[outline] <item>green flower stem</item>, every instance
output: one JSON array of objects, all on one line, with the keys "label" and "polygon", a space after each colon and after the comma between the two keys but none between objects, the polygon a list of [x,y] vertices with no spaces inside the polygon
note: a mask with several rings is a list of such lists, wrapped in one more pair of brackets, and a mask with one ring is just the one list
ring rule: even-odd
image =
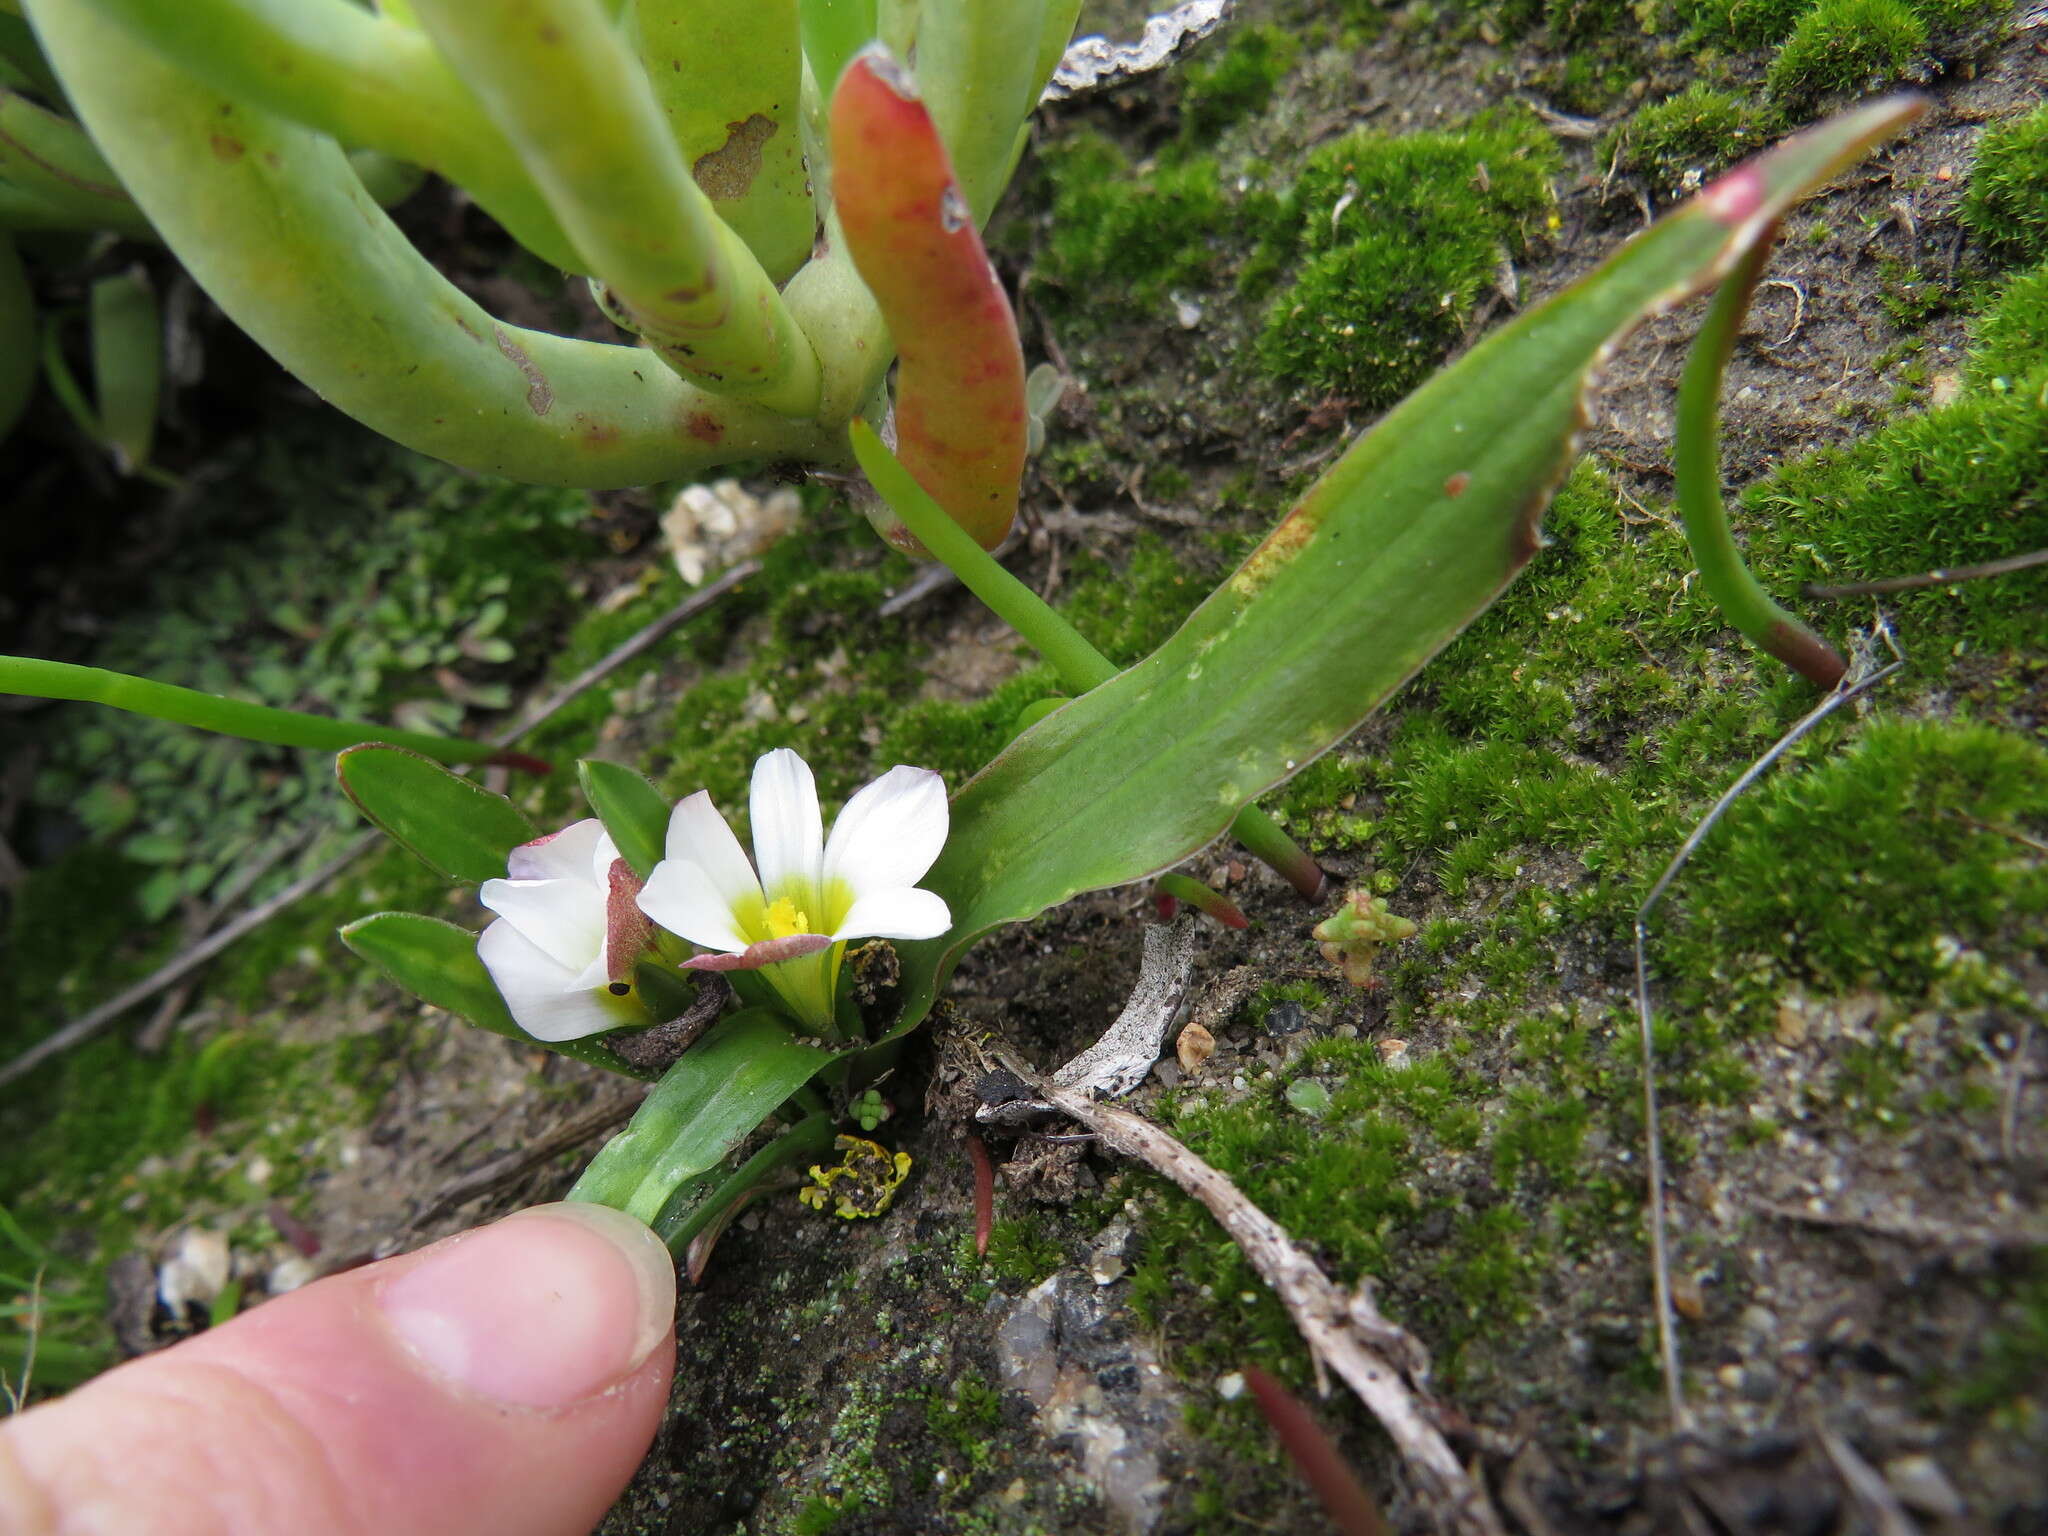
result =
[{"label": "green flower stem", "polygon": [[664,1207],[651,1224],[677,1258],[682,1258],[692,1240],[724,1215],[737,1202],[784,1168],[820,1157],[832,1148],[835,1134],[835,1117],[823,1111],[808,1115],[745,1160],[728,1177],[714,1186],[700,1199],[688,1199],[695,1190],[685,1185],[684,1198]]},{"label": "green flower stem", "polygon": [[636,0],[630,24],[645,74],[677,146],[719,216],[744,241],[775,284],[786,281],[811,254],[816,218],[800,131],[802,58],[797,0]]},{"label": "green flower stem", "polygon": [[1745,250],[1715,294],[1688,359],[1679,389],[1674,450],[1677,503],[1702,586],[1729,622],[1751,642],[1824,689],[1834,688],[1846,672],[1846,663],[1832,647],[1781,606],[1758,583],[1748,569],[1730,530],[1720,488],[1718,411],[1723,373],[1772,241],[1766,236]]},{"label": "green flower stem", "polygon": [[641,334],[673,369],[718,394],[757,402],[790,416],[813,417],[821,397],[817,354],[755,256],[715,211],[679,150],[643,69],[593,0],[503,0],[487,7],[470,0],[414,0],[423,22],[449,59],[477,89],[486,109],[518,149],[589,269],[632,316]]},{"label": "green flower stem", "polygon": [[[346,146],[375,149],[434,171],[463,187],[527,249],[551,264],[582,272],[576,251],[510,145],[422,32],[397,20],[380,18],[344,0],[32,0],[31,16],[44,34],[56,19],[90,7],[202,84],[241,105],[256,107],[333,136]],[[80,73],[76,62],[65,69],[67,85]]]},{"label": "green flower stem", "polygon": [[36,339],[37,323],[33,297],[14,241],[0,231],[0,438],[5,438],[24,411],[34,391],[38,349]]},{"label": "green flower stem", "polygon": [[149,226],[102,155],[78,125],[33,102],[19,91],[0,85],[0,177],[49,208],[78,219],[81,227],[106,228],[129,234],[148,234]]},{"label": "green flower stem", "polygon": [[94,703],[252,741],[334,751],[372,741],[401,746],[445,762],[474,763],[491,760],[500,750],[486,743],[322,717],[250,703],[102,669],[16,656],[0,656],[0,692],[52,699]]},{"label": "green flower stem", "polygon": [[636,348],[585,342],[499,324],[431,267],[367,195],[334,140],[201,88],[119,25],[77,0],[29,0],[46,45],[95,140],[195,279],[262,347],[334,405],[406,446],[472,469],[535,483],[597,487],[640,485],[746,458],[844,462],[843,441],[823,428],[693,389]]},{"label": "green flower stem", "polygon": [[[1037,649],[1070,689],[1082,694],[1118,676],[1118,669],[1024,583],[1015,578],[937,506],[862,420],[853,422],[850,435],[855,456],[874,486],[934,557],[953,571],[971,592]],[[1326,878],[1311,856],[1255,806],[1246,805],[1238,814],[1228,830],[1250,853],[1275,869],[1309,901],[1320,898]]]}]

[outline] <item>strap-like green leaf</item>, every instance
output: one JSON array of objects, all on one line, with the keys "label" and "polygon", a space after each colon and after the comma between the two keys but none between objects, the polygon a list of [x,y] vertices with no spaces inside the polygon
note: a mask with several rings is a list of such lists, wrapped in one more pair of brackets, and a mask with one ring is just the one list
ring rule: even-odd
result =
[{"label": "strap-like green leaf", "polygon": [[750,1008],[723,1019],[666,1072],[627,1128],[605,1145],[567,1197],[613,1206],[652,1224],[680,1185],[720,1163],[745,1137],[835,1057],[831,1053],[799,1041],[774,1013]]},{"label": "strap-like green leaf", "polygon": [[336,770],[345,792],[366,818],[440,874],[452,880],[472,884],[505,875],[509,851],[539,835],[530,820],[507,799],[450,772],[428,758],[395,747],[370,745],[349,748],[337,755]]},{"label": "strap-like green leaf", "polygon": [[643,775],[620,765],[596,759],[586,759],[578,762],[579,778],[587,800],[629,866],[644,879],[663,856],[670,808],[667,802]]},{"label": "strap-like green leaf", "polygon": [[550,1043],[536,1040],[518,1027],[477,954],[476,935],[449,922],[413,913],[383,912],[360,919],[342,928],[340,938],[354,952],[382,969],[397,983],[429,1003],[461,1017],[476,1026],[527,1045],[533,1045],[616,1072],[638,1075],[594,1038]]},{"label": "strap-like green leaf", "polygon": [[958,792],[952,803],[952,836],[925,884],[946,899],[956,923],[946,938],[904,945],[908,1027],[966,945],[999,924],[1025,919],[1081,892],[1130,881],[1170,866],[1223,831],[1241,807],[1334,745],[1492,601],[1539,547],[1538,519],[1569,461],[1592,371],[1636,322],[1718,282],[1794,203],[1923,110],[1917,98],[1891,98],[1813,128],[1726,176],[1562,294],[1519,317],[1418,390],[1354,445],[1239,568],[1156,653],[1035,724]]}]

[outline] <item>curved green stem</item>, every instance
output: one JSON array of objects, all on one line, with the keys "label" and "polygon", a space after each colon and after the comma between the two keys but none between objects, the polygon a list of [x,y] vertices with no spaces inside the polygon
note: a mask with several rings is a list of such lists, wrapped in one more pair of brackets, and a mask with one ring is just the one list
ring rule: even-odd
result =
[{"label": "curved green stem", "polygon": [[728,1177],[711,1185],[699,1198],[697,1189],[686,1185],[650,1223],[678,1258],[682,1257],[693,1239],[722,1217],[734,1204],[784,1168],[822,1155],[833,1146],[836,1118],[828,1113],[813,1113],[789,1128],[740,1164]]},{"label": "curved green stem", "polygon": [[265,349],[334,405],[407,446],[470,468],[533,482],[594,487],[640,485],[747,457],[843,462],[844,447],[827,429],[693,389],[636,348],[584,342],[499,324],[431,267],[369,197],[333,139],[211,93],[80,0],[29,0],[41,33],[95,139],[165,239],[213,299]]},{"label": "curved green stem", "polygon": [[[379,17],[344,0],[31,0],[30,15],[45,35],[54,20],[87,6],[145,44],[149,50],[222,95],[331,135],[347,146],[375,149],[434,171],[466,189],[517,241],[543,260],[572,271],[583,271],[575,250],[511,147],[424,33],[397,20]],[[81,60],[59,67],[70,87]]]},{"label": "curved green stem", "polygon": [[255,704],[107,670],[17,656],[0,656],[0,691],[48,699],[88,702],[257,742],[335,751],[367,742],[379,742],[408,748],[444,762],[475,763],[498,757],[500,749],[485,743],[328,718]]},{"label": "curved green stem", "polygon": [[[1039,651],[1069,688],[1080,694],[1109,681],[1120,671],[1045,601],[1005,569],[931,499],[863,421],[855,421],[850,432],[854,454],[870,481],[932,555],[954,572],[970,591]],[[1317,900],[1326,880],[1315,860],[1254,805],[1246,805],[1237,815],[1229,831],[1249,852],[1278,871],[1307,900]]]},{"label": "curved green stem", "polygon": [[1846,671],[1846,663],[1832,647],[1781,606],[1758,583],[1748,569],[1730,531],[1720,487],[1718,417],[1722,376],[1772,241],[1766,235],[1744,250],[1715,295],[1688,359],[1679,389],[1674,454],[1677,503],[1702,586],[1731,624],[1753,643],[1824,689],[1834,688]]},{"label": "curved green stem", "polygon": [[641,66],[593,0],[506,0],[484,7],[471,0],[414,0],[423,22],[521,155],[590,270],[632,316],[640,333],[672,368],[719,394],[758,402],[787,415],[812,416],[818,407],[820,384],[816,354],[759,262],[740,237],[719,218],[679,150]]}]

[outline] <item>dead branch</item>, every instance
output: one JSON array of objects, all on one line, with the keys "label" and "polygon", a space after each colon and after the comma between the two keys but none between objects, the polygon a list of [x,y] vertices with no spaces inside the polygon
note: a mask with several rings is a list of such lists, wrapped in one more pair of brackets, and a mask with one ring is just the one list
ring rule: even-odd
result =
[{"label": "dead branch", "polygon": [[1156,1169],[1206,1206],[1287,1308],[1308,1346],[1319,1374],[1332,1368],[1357,1394],[1384,1427],[1425,1490],[1443,1529],[1458,1536],[1504,1536],[1504,1527],[1484,1491],[1469,1478],[1435,1422],[1431,1404],[1420,1383],[1427,1373],[1427,1356],[1418,1339],[1380,1314],[1368,1284],[1349,1294],[1333,1284],[1277,1223],[1250,1201],[1229,1178],[1149,1120],[1033,1075],[1014,1061],[1011,1066],[1044,1100],[1095,1132],[1104,1146]]},{"label": "dead branch", "polygon": [[464,1203],[505,1190],[564,1152],[571,1151],[626,1122],[640,1106],[647,1088],[644,1084],[631,1091],[615,1097],[562,1124],[536,1142],[486,1162],[448,1182],[418,1209],[407,1226],[416,1233],[457,1210]]}]

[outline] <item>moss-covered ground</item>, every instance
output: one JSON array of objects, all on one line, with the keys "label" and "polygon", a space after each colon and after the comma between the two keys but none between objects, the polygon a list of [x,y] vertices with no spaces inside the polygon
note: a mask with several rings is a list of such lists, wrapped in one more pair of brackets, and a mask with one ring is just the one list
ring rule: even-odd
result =
[{"label": "moss-covered ground", "polygon": [[[1930,1454],[1987,1524],[2037,1521],[2048,1349],[2039,1205],[2048,885],[2048,650],[2040,570],[1827,605],[1799,587],[1969,565],[2048,546],[2048,300],[2037,58],[1983,6],[1878,0],[1308,6],[1276,0],[1243,13],[1176,74],[1047,117],[990,234],[1018,288],[1030,360],[1056,355],[1074,380],[1027,488],[1033,528],[1015,564],[1119,662],[1155,646],[1356,430],[1484,327],[1563,284],[1700,179],[1838,101],[1901,77],[1933,85],[1939,105],[1915,139],[1798,212],[1731,375],[1728,450],[1736,526],[1759,578],[1852,649],[1881,612],[1908,665],[1864,703],[1827,721],[1727,812],[1648,930],[1688,1392],[1712,1448],[1819,1420],[1850,1431],[1871,1461]],[[1224,1169],[1346,1282],[1372,1276],[1489,1454],[1522,1436],[1621,1507],[1661,1411],[1643,1223],[1641,1060],[1631,999],[1630,922],[1651,882],[1719,792],[1813,703],[1809,691],[1732,636],[1697,587],[1668,500],[1668,386],[1691,321],[1661,321],[1613,360],[1598,421],[1525,577],[1376,719],[1269,801],[1326,865],[1420,925],[1359,991],[1316,958],[1307,907],[1219,848],[1193,864],[1245,905],[1253,929],[1204,940],[1203,980],[1248,966],[1206,1069],[1137,1100]],[[1302,1499],[1231,1374],[1253,1360],[1302,1387],[1311,1369],[1284,1317],[1208,1217],[1151,1176],[1086,1160],[1076,1183],[1010,1172],[986,1262],[974,1259],[960,1127],[923,1103],[951,1057],[914,1053],[892,1083],[890,1137],[920,1159],[895,1211],[855,1227],[776,1202],[742,1220],[685,1310],[677,1411],[613,1528],[699,1533],[1112,1530],[1081,1476],[1079,1443],[1019,1395],[994,1341],[1041,1281],[1089,1275],[1105,1228],[1136,1227],[1101,1296],[1176,1383],[1181,1424],[1153,1435],[1172,1483],[1164,1530],[1309,1529]],[[380,905],[477,918],[402,855],[387,854],[228,953],[156,1056],[137,1055],[128,1025],[0,1096],[8,1195],[59,1303],[94,1296],[108,1260],[194,1222],[223,1228],[256,1268],[285,1251],[270,1203],[334,1235],[330,1258],[398,1233],[432,1183],[592,1092],[588,1078],[488,1041],[471,1051],[345,958],[332,927]],[[455,719],[574,675],[684,594],[649,533],[648,508],[459,482],[356,445],[348,540],[391,553],[344,572],[330,518],[267,515],[251,567],[304,570],[285,603],[145,590],[96,656],[112,665],[198,665],[280,700]],[[807,490],[805,526],[727,606],[559,713],[526,745],[557,761],[602,754],[736,808],[754,756],[790,744],[815,764],[828,801],[897,760],[970,774],[1052,680],[955,590],[882,614],[912,572],[830,496]],[[183,913],[238,863],[192,809],[247,806],[252,841],[319,800],[319,768],[38,719],[46,842],[11,897],[0,1038],[15,1050],[178,947]],[[967,1021],[1050,1063],[1099,1033],[1133,978],[1143,893],[1097,896],[983,946],[957,982]],[[84,1370],[111,1346],[91,1305],[49,1315],[50,1361]],[[1385,1448],[1354,1404],[1320,1410],[1406,1520]],[[343,473],[263,460],[246,473],[276,501]],[[582,813],[562,774],[516,790],[543,823]]]}]

